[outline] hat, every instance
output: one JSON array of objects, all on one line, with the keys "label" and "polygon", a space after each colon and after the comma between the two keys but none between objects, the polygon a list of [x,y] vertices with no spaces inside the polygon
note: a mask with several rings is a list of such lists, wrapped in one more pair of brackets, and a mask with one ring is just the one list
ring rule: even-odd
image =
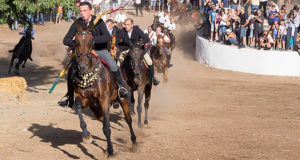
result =
[{"label": "hat", "polygon": [[230,33],[232,31],[230,29],[226,29],[226,33]]}]

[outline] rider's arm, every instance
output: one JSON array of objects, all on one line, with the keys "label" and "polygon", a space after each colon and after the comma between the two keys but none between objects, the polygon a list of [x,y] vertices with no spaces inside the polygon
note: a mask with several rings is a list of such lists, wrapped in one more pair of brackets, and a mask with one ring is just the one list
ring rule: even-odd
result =
[{"label": "rider's arm", "polygon": [[140,38],[141,36],[143,45],[149,42],[150,42],[150,41],[149,37],[145,34],[144,33],[137,25],[136,27],[136,31]]},{"label": "rider's arm", "polygon": [[101,30],[99,31],[103,34],[99,35],[93,35],[93,40],[95,44],[99,44],[106,43],[110,41],[111,41],[112,37],[111,37],[109,32],[104,22],[103,21],[102,19],[97,26],[96,24],[96,26],[95,31],[96,29]]},{"label": "rider's arm", "polygon": [[64,45],[74,47],[75,45],[75,41],[73,39],[76,33],[76,28],[75,21],[71,26],[68,32],[65,37],[64,36],[63,43]]}]

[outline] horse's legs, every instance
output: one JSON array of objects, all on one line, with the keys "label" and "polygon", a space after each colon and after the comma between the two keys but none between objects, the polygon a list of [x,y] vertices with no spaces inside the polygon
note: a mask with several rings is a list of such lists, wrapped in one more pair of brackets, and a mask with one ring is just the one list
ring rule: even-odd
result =
[{"label": "horse's legs", "polygon": [[22,68],[25,68],[25,64],[27,61],[27,59],[25,59],[23,63]]},{"label": "horse's legs", "polygon": [[8,73],[10,73],[12,65],[13,65],[14,60],[16,57],[14,53],[13,53],[11,61],[10,66]]},{"label": "horse's legs", "polygon": [[17,74],[19,74],[19,66],[22,62],[22,61],[19,57],[17,64],[15,65],[16,73]]},{"label": "horse's legs", "polygon": [[130,110],[129,106],[127,102],[127,100],[123,100],[121,103],[121,104],[125,118],[126,122],[128,125],[130,130],[131,138],[133,146],[134,148],[137,144],[136,141],[136,137],[133,130],[132,125],[132,119],[130,115]]},{"label": "horse's legs", "polygon": [[141,118],[142,106],[141,105],[144,94],[144,87],[140,87],[138,90],[138,104],[137,108],[138,116],[138,125],[141,129],[142,126],[141,122]]},{"label": "horse's legs", "polygon": [[164,71],[163,76],[165,84],[168,80],[168,62],[165,66],[164,64]]},{"label": "horse's legs", "polygon": [[151,96],[151,92],[152,86],[153,85],[149,84],[145,87],[145,101],[144,105],[145,109],[145,117],[144,124],[147,125],[148,125],[148,113],[149,103]]},{"label": "horse's legs", "polygon": [[91,136],[89,130],[88,132],[87,127],[82,115],[82,103],[80,98],[78,97],[76,97],[75,102],[75,108],[78,114],[80,122],[80,126],[83,132],[82,137],[84,142],[87,143],[91,143],[93,140]]},{"label": "horse's legs", "polygon": [[132,89],[131,94],[131,101],[130,110],[130,114],[133,115],[135,114],[134,108],[135,102],[134,96],[134,92]]},{"label": "horse's legs", "polygon": [[103,99],[102,97],[101,99],[101,105],[103,113],[103,122],[102,120],[103,125],[103,129],[102,129],[107,141],[107,148],[108,156],[114,155],[113,154],[113,148],[111,140],[111,132],[109,120],[109,104],[108,99],[110,98]]}]

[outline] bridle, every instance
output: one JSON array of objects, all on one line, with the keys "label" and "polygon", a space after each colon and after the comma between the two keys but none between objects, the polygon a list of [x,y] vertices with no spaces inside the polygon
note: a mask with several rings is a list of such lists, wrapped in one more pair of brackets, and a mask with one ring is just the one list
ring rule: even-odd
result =
[{"label": "bridle", "polygon": [[[79,61],[77,60],[81,57],[79,56],[87,56],[88,58],[88,60],[89,62],[91,57],[94,44],[92,44],[92,46],[88,53],[83,52],[79,53],[78,54],[75,48],[75,53],[77,62]],[[79,34],[83,34],[83,36],[86,34],[92,34],[92,32],[88,31],[83,31],[79,32],[76,32],[75,35]],[[99,62],[99,58],[97,56],[96,59],[97,57],[97,61],[92,68],[93,71],[97,65],[98,67]],[[84,36],[83,39],[85,39]]]}]

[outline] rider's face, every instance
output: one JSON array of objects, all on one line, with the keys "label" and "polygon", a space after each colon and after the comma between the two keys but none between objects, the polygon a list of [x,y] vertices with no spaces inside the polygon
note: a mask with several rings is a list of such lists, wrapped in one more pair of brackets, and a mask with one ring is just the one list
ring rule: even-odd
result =
[{"label": "rider's face", "polygon": [[90,19],[92,14],[92,10],[89,9],[88,5],[82,5],[84,6],[80,6],[79,11],[80,9],[80,15],[87,23]]},{"label": "rider's face", "polygon": [[129,32],[132,30],[133,26],[133,25],[130,20],[126,20],[128,21],[125,21],[124,26],[125,24],[125,29],[128,33]]},{"label": "rider's face", "polygon": [[108,29],[111,30],[113,29],[114,24],[111,22],[107,22],[106,24]]}]

